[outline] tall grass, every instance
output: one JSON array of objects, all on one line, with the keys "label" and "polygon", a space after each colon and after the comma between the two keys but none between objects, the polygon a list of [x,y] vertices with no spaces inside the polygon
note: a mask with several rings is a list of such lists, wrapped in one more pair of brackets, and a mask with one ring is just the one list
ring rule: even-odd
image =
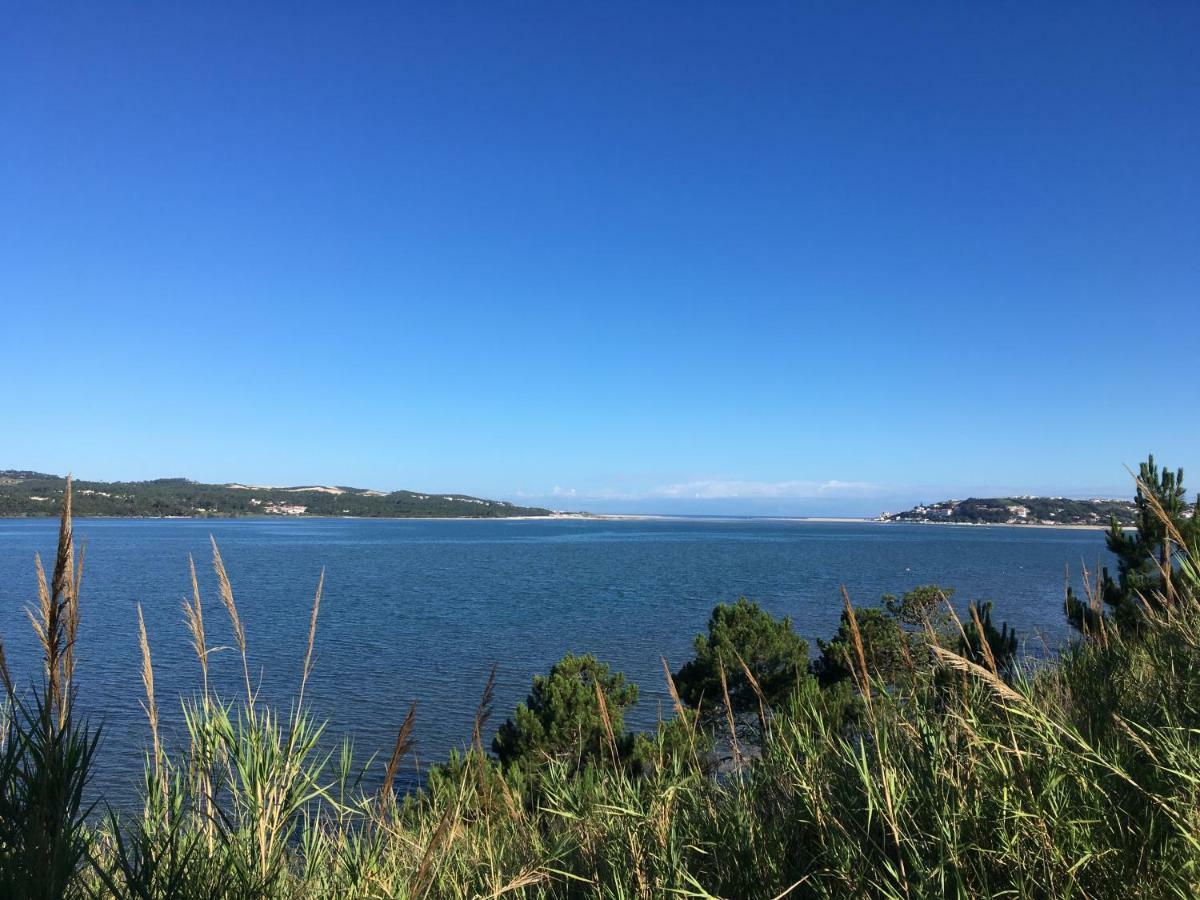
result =
[{"label": "tall grass", "polygon": [[29,693],[18,692],[5,662],[2,666],[6,700],[0,718],[0,897],[52,898],[68,896],[78,890],[78,876],[88,856],[91,840],[86,823],[92,808],[84,806],[84,797],[100,734],[75,718],[73,707],[74,644],[77,632],[79,590],[82,578],[83,554],[76,559],[71,516],[69,476],[60,522],[58,547],[51,579],[47,579],[39,556],[35,560],[38,589],[38,606],[27,611],[43,653],[42,675]]},{"label": "tall grass", "polygon": [[756,748],[737,746],[738,768],[716,778],[699,744],[699,717],[681,703],[663,663],[684,741],[662,728],[648,739],[648,764],[636,771],[617,762],[612,724],[605,721],[605,740],[615,762],[582,768],[572,759],[546,759],[536,780],[492,761],[483,748],[494,672],[463,752],[429,774],[424,790],[397,799],[391,785],[412,747],[416,707],[404,718],[379,791],[367,792],[349,744],[330,754],[303,699],[317,650],[322,577],[314,598],[296,702],[285,714],[257,702],[244,629],[218,548],[212,545],[217,591],[232,625],[245,679],[245,695],[224,699],[210,691],[200,585],[192,565],[193,593],[184,617],[197,658],[201,691],[184,705],[188,745],[172,756],[157,739],[151,641],[139,619],[149,731],[142,816],[88,822],[81,798],[97,737],[73,718],[70,667],[79,596],[67,507],[57,563],[34,618],[44,649],[44,675],[27,701],[11,690],[0,770],[0,895],[17,897],[206,898],[730,897],[775,900],[785,897],[1193,897],[1200,889],[1200,579],[1195,552],[1181,560],[1168,589],[1138,636],[1105,629],[1064,650],[1055,664],[1005,674],[985,642],[971,659],[930,641],[930,659],[911,659],[909,677],[890,685],[871,670],[852,614],[853,686],[827,690],[805,679],[784,703],[771,710],[754,682],[761,728]]}]

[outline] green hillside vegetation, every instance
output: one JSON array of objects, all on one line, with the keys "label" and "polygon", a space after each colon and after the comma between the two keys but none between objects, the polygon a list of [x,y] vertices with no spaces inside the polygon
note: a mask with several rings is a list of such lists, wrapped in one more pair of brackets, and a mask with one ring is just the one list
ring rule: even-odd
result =
[{"label": "green hillside vegetation", "polygon": [[[746,600],[719,605],[677,674],[662,660],[672,710],[650,733],[630,733],[623,717],[638,689],[593,655],[568,656],[534,681],[528,696],[487,745],[495,671],[484,686],[474,723],[461,751],[428,771],[425,788],[401,797],[393,789],[398,769],[411,762],[416,706],[398,723],[395,749],[367,790],[348,744],[330,754],[303,697],[319,644],[321,587],[318,580],[306,646],[298,647],[299,691],[286,711],[259,703],[233,589],[214,542],[211,578],[197,579],[183,616],[196,656],[196,686],[183,701],[187,722],[185,746],[166,746],[159,732],[157,697],[150,640],[138,611],[147,730],[141,814],[124,818],[84,804],[84,785],[104,747],[103,737],[77,713],[74,643],[81,607],[82,560],[75,553],[67,491],[57,555],[48,578],[38,561],[39,598],[31,612],[44,657],[41,677],[25,692],[0,665],[7,701],[0,745],[0,896],[48,898],[717,898],[781,898],[1195,897],[1200,888],[1200,531],[1171,499],[1182,491],[1182,473],[1161,476],[1150,462],[1138,482],[1136,507],[1157,519],[1121,549],[1117,578],[1084,573],[1085,597],[1066,600],[1079,637],[1053,660],[1029,665],[990,603],[952,604],[949,590],[931,584],[860,607],[843,591],[840,627],[811,659],[790,624]],[[242,696],[217,696],[209,687],[204,585],[215,585],[214,597],[231,623],[246,680]]]},{"label": "green hillside vegetation", "polygon": [[928,522],[982,524],[1033,524],[1106,526],[1114,519],[1123,527],[1135,524],[1136,512],[1134,504],[1127,500],[1054,498],[1050,497],[1006,497],[1002,498],[969,498],[965,500],[949,500],[918,506],[903,512],[882,514],[880,520],[898,522]]},{"label": "green hillside vegetation", "polygon": [[[462,517],[485,518],[552,515],[550,510],[455,494],[426,494],[409,491],[385,493],[349,487],[304,486],[295,488],[205,484],[179,477],[139,482],[74,482],[73,502],[76,515],[119,517],[226,517],[268,515],[289,516],[348,516],[393,518],[416,517]],[[0,471],[0,517],[54,516],[61,505],[66,482],[62,477],[31,472]]]}]

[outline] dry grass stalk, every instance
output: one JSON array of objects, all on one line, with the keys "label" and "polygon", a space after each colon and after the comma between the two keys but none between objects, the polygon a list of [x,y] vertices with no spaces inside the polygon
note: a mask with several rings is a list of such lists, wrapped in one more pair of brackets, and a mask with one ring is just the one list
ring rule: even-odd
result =
[{"label": "dry grass stalk", "polygon": [[742,762],[742,755],[737,736],[735,722],[727,682],[725,666],[722,658],[718,655],[718,668],[724,701],[725,714],[730,736],[735,765],[740,767]]},{"label": "dry grass stalk", "polygon": [[595,691],[602,722],[604,727],[606,739],[614,766],[620,768],[619,754],[617,747],[605,696],[599,682],[593,681]]},{"label": "dry grass stalk", "polygon": [[978,635],[982,654],[989,670],[994,674],[998,674],[998,666],[989,642],[985,633],[976,605],[973,602],[969,604],[969,610]]},{"label": "dry grass stalk", "polygon": [[[962,623],[947,594],[939,589],[938,594],[941,600],[945,605],[951,619],[954,623],[962,643],[965,646],[968,642],[967,635]],[[965,695],[967,683],[967,673],[963,673],[962,683]]]},{"label": "dry grass stalk", "polygon": [[1128,721],[1113,712],[1112,719],[1114,722],[1130,739],[1135,745],[1153,761],[1155,765],[1161,765],[1161,762],[1150,745],[1135,730]]},{"label": "dry grass stalk", "polygon": [[206,641],[201,596],[193,557],[189,554],[188,560],[192,587],[192,599],[191,603],[185,600],[182,605],[193,648],[197,656],[202,671],[203,693],[206,700],[209,696],[209,685]]},{"label": "dry grass stalk", "polygon": [[[1164,582],[1164,599],[1169,603],[1174,600],[1174,590],[1172,580],[1174,549],[1171,544],[1187,549],[1187,543],[1153,491],[1152,492],[1140,477],[1133,476],[1139,492],[1147,500],[1155,516],[1164,527],[1166,534],[1157,563]],[[1134,473],[1126,467],[1128,472]]]},{"label": "dry grass stalk", "polygon": [[537,870],[528,870],[519,874],[512,880],[486,897],[490,900],[515,891],[522,891],[526,888],[542,883],[550,879],[548,874]]},{"label": "dry grass stalk", "polygon": [[1100,594],[1098,581],[1094,588],[1092,583],[1091,574],[1085,562],[1081,559],[1081,569],[1083,580],[1085,595],[1088,601],[1088,606],[1091,611],[1097,614],[1101,612],[1102,599]]},{"label": "dry grass stalk", "polygon": [[322,566],[311,612],[306,651],[298,700],[298,706],[302,706],[306,685],[311,672],[316,629],[325,575],[325,570]]},{"label": "dry grass stalk", "polygon": [[448,804],[422,856],[410,890],[410,896],[418,900],[426,895],[432,882],[433,862],[444,839],[451,827],[451,823],[457,819],[458,815],[457,799],[454,805]]},{"label": "dry grass stalk", "polygon": [[695,765],[699,768],[699,758],[696,742],[696,730],[699,720],[699,714],[694,715],[689,726],[688,721],[688,716],[679,694],[668,664],[664,656],[660,656],[665,678],[677,717],[686,726],[688,733],[689,745]]},{"label": "dry grass stalk", "polygon": [[[868,717],[874,724],[874,711],[870,675],[863,642],[855,611],[844,583],[841,589],[860,674],[855,677],[860,682],[860,691],[864,699]],[[885,817],[898,855],[901,850],[902,842],[889,780],[886,774],[886,767],[882,748],[877,740],[874,743],[879,765],[885,804]],[[899,859],[899,871],[902,879],[905,883],[905,896],[908,897],[907,876],[902,855]]]},{"label": "dry grass stalk", "polygon": [[939,589],[938,594],[942,602],[946,606],[949,616],[954,623],[961,639],[965,642],[967,641],[967,636],[962,623],[947,594]]},{"label": "dry grass stalk", "polygon": [[11,706],[15,698],[15,692],[11,676],[3,646],[3,641],[0,639],[0,676]]},{"label": "dry grass stalk", "polygon": [[[1099,561],[1095,569],[1096,575],[1095,582],[1085,562],[1081,558],[1081,568],[1085,593],[1088,603],[1088,608],[1097,626],[1100,640],[1104,646],[1108,646],[1108,638],[1106,622],[1106,617],[1103,613],[1103,600],[1099,575],[1100,571]],[[1081,624],[1086,636],[1092,637],[1097,636],[1088,631],[1088,621],[1086,617]]]},{"label": "dry grass stalk", "polygon": [[387,801],[393,794],[394,781],[401,761],[412,749],[416,741],[411,737],[415,721],[416,702],[414,701],[410,706],[407,714],[398,733],[395,746],[387,767],[383,784],[380,795],[380,814],[382,817],[387,805]]},{"label": "dry grass stalk", "polygon": [[873,714],[871,695],[870,677],[865,654],[865,650],[857,620],[856,614],[845,586],[841,585],[841,590],[847,615],[859,670],[856,674],[856,679],[859,683],[860,691],[865,699],[868,715]]},{"label": "dry grass stalk", "polygon": [[765,696],[758,681],[743,658],[735,649],[734,653],[756,697],[758,703],[760,722],[762,726],[764,735],[768,732],[769,728],[768,719],[766,713],[766,703]]},{"label": "dry grass stalk", "polygon": [[[473,752],[468,754],[467,764],[475,770],[479,795],[482,801],[489,796],[487,788],[488,764],[483,742],[483,733],[492,714],[494,702],[494,695],[498,666],[494,663],[489,672],[489,676],[475,713],[472,730],[472,746]],[[507,784],[502,777],[500,781],[501,794],[510,815],[514,820],[519,817],[519,812],[509,792]]]},{"label": "dry grass stalk", "polygon": [[1174,522],[1166,512],[1156,494],[1150,490],[1143,480],[1137,476],[1127,467],[1127,471],[1133,476],[1138,489],[1151,507],[1152,511],[1164,526],[1169,540],[1182,547],[1186,547],[1187,543],[1177,528]]},{"label": "dry grass stalk", "polygon": [[795,890],[809,880],[811,876],[806,875],[802,878],[791,885],[782,892],[774,896],[771,900],[783,900]]},{"label": "dry grass stalk", "polygon": [[493,664],[474,717],[472,733],[472,743],[482,757],[483,754],[483,732],[492,713],[495,685],[498,668],[497,664]]},{"label": "dry grass stalk", "polygon": [[677,716],[682,720],[685,716],[684,707],[680,698],[672,675],[665,657],[660,656],[665,678],[668,688]]},{"label": "dry grass stalk", "polygon": [[249,711],[253,714],[254,704],[254,694],[249,673],[245,633],[236,606],[230,581],[214,537],[210,533],[210,540],[213,551],[213,566],[218,579],[219,594],[230,618],[236,643],[242,659]]}]

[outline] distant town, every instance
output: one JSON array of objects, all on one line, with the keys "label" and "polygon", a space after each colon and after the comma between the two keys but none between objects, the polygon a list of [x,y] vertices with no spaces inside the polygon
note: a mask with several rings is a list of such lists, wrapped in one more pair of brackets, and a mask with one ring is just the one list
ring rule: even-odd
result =
[{"label": "distant town", "polygon": [[893,522],[1033,525],[1076,525],[1107,526],[1115,518],[1119,525],[1133,525],[1136,520],[1136,506],[1132,501],[1113,499],[1077,499],[1058,497],[1019,496],[1006,498],[970,498],[963,500],[947,500],[925,505],[919,505],[902,512],[887,512],[878,517],[878,521]]}]

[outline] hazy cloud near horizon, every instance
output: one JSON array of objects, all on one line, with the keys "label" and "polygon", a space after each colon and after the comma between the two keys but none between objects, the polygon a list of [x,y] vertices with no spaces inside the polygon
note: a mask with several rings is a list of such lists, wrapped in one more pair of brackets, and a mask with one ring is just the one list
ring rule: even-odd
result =
[{"label": "hazy cloud near horizon", "polygon": [[776,482],[712,478],[685,481],[654,486],[644,490],[594,489],[579,489],[557,485],[544,494],[517,492],[514,496],[522,499],[541,498],[603,501],[710,500],[808,499],[866,495],[879,496],[889,493],[887,487],[867,482],[792,480]]},{"label": "hazy cloud near horizon", "polygon": [[820,482],[798,480],[777,482],[729,480],[714,480],[693,481],[662,486],[650,492],[651,496],[660,497],[700,499],[769,498],[788,498],[795,499],[878,492],[881,487],[867,482],[850,482],[835,480]]},{"label": "hazy cloud near horizon", "polygon": [[552,508],[608,513],[813,516],[873,516],[883,512],[905,509],[921,503],[970,497],[1018,496],[1022,495],[1119,498],[1133,495],[1133,488],[1114,485],[1104,487],[1024,486],[978,484],[968,486],[894,485],[840,479],[765,481],[712,478],[679,481],[641,489],[599,487],[579,488],[556,485],[547,492],[516,491],[507,498],[525,505],[543,505]]}]

